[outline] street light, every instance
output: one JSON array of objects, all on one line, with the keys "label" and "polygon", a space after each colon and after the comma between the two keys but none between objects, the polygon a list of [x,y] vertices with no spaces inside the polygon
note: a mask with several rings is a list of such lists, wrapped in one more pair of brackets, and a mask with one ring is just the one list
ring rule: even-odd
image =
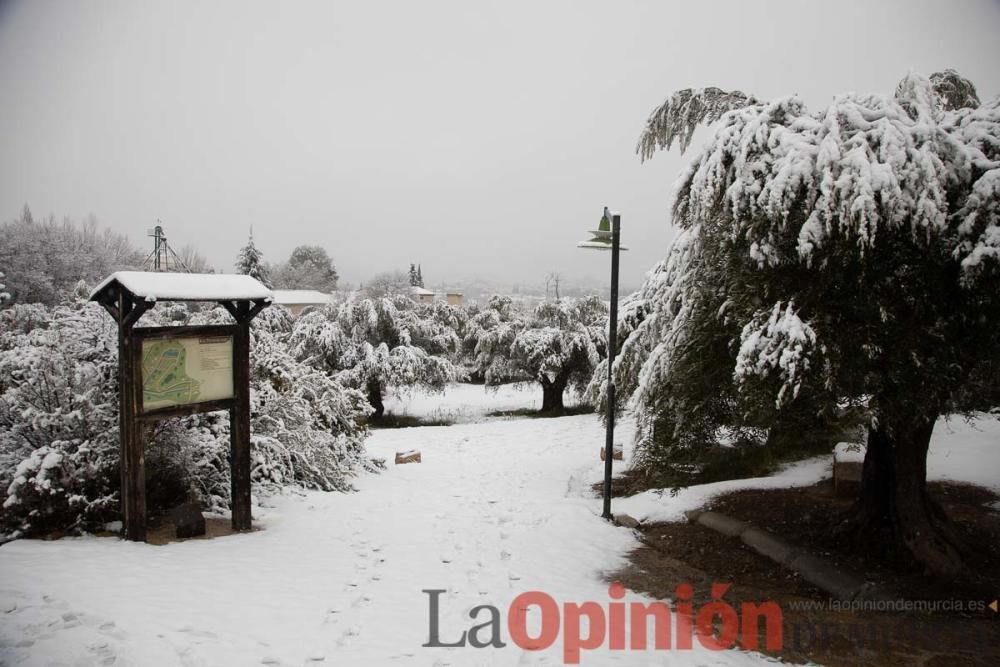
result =
[{"label": "street light", "polygon": [[610,322],[608,340],[608,362],[606,430],[604,483],[603,488],[603,507],[602,518],[612,520],[611,505],[612,466],[614,450],[615,396],[615,387],[613,375],[613,365],[616,351],[619,267],[619,251],[628,249],[620,246],[620,214],[605,207],[598,229],[590,232],[592,236],[590,240],[578,242],[577,246],[585,249],[612,250],[611,267],[611,291]]}]

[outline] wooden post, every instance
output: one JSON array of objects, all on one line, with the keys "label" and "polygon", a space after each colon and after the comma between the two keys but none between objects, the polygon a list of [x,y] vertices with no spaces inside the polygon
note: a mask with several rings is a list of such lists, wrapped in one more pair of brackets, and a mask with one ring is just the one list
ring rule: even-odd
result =
[{"label": "wooden post", "polygon": [[121,289],[118,296],[119,354],[119,392],[120,400],[119,413],[121,472],[121,485],[120,496],[123,522],[122,537],[127,540],[144,542],[146,538],[146,516],[144,451],[141,426],[136,418],[137,391],[141,391],[141,382],[136,382],[135,377],[139,370],[137,363],[141,366],[141,350],[137,350],[132,328],[135,321],[145,309],[145,304],[139,309],[130,294]]},{"label": "wooden post", "polygon": [[234,383],[235,404],[230,412],[231,450],[231,502],[232,528],[236,531],[250,530],[252,526],[251,505],[250,436],[249,357],[250,340],[249,333],[249,324],[251,317],[249,302],[244,301],[235,303],[237,331],[233,341]]}]

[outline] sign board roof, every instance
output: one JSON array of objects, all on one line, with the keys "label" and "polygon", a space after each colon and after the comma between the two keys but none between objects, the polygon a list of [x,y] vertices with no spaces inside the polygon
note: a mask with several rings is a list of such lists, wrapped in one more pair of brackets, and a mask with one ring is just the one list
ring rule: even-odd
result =
[{"label": "sign board roof", "polygon": [[270,301],[273,295],[271,290],[251,276],[238,274],[208,274],[120,271],[112,274],[98,285],[91,293],[90,300],[100,300],[100,294],[108,292],[116,292],[121,288],[126,289],[138,298],[148,301],[166,300],[171,301]]}]

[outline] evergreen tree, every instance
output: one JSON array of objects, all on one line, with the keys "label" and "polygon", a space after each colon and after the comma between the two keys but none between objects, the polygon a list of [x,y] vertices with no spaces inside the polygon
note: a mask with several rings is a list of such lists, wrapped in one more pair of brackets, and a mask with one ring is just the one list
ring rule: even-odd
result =
[{"label": "evergreen tree", "polygon": [[762,103],[750,96],[711,89],[678,92],[651,115],[637,150],[644,159],[676,139],[686,146],[694,124],[718,119],[719,127],[700,155],[681,175],[672,217],[682,230],[666,258],[651,274],[638,299],[639,309],[614,370],[621,380],[633,376],[631,404],[640,410],[640,423],[655,424],[656,437],[641,439],[644,451],[665,441],[667,456],[646,457],[647,465],[666,466],[679,450],[703,448],[735,430],[781,431],[796,414],[813,415],[847,405],[864,415],[868,441],[860,496],[847,534],[885,544],[937,574],[951,577],[962,569],[959,544],[943,512],[926,490],[926,455],[937,417],[966,408],[971,383],[989,381],[1000,355],[1000,98],[981,105],[972,84],[951,70],[931,77],[908,75],[891,95],[841,95],[820,112],[812,112],[795,96]]},{"label": "evergreen tree", "polygon": [[422,275],[421,265],[418,265],[417,269],[416,278],[416,285],[421,288],[425,287],[424,282]]},{"label": "evergreen tree", "polygon": [[417,275],[416,266],[414,263],[411,263],[409,269],[409,282],[410,286],[418,286],[418,279]]},{"label": "evergreen tree", "polygon": [[262,260],[263,256],[261,251],[255,246],[251,227],[248,244],[240,250],[235,266],[236,272],[241,274],[248,275],[256,279],[268,287],[272,287],[268,269]]}]

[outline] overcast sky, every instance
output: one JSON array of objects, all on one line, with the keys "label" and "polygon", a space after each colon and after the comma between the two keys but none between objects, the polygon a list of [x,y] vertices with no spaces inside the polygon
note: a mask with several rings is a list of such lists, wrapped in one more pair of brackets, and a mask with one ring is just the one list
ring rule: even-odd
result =
[{"label": "overcast sky", "polygon": [[702,131],[688,155],[662,154],[642,166],[634,154],[636,140],[647,114],[676,88],[711,85],[741,89],[766,98],[797,93],[816,108],[841,91],[890,92],[909,69],[928,73],[951,66],[975,82],[983,99],[1000,94],[1000,1],[909,2],[624,2],[515,1],[139,2],[42,2],[0,2],[0,219],[10,220],[27,201],[36,215],[81,218],[89,213],[146,246],[145,231],[160,218],[173,245],[195,244],[217,267],[228,271],[251,226],[267,260],[282,260],[296,244],[323,244],[350,282],[420,261],[426,279],[459,284],[469,276],[540,284],[549,271],[606,282],[608,256],[573,247],[597,222],[606,203],[623,214],[623,283],[636,286],[673,238],[668,215],[671,187],[680,166],[708,136]]}]

